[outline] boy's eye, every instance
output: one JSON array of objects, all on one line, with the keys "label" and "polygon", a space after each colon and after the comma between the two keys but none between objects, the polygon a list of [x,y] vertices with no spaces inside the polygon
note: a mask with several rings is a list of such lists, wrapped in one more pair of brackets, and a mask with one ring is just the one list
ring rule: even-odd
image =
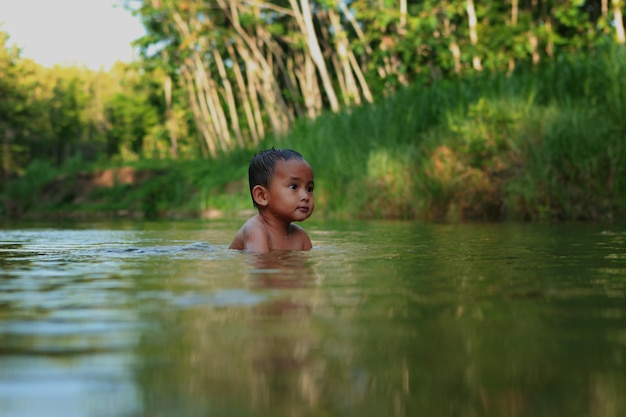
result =
[{"label": "boy's eye", "polygon": [[307,191],[312,193],[314,189],[314,188],[313,186],[309,186],[308,188],[307,186]]},{"label": "boy's eye", "polygon": [[297,185],[295,184],[290,184],[289,187],[290,189],[295,190],[297,189]]}]

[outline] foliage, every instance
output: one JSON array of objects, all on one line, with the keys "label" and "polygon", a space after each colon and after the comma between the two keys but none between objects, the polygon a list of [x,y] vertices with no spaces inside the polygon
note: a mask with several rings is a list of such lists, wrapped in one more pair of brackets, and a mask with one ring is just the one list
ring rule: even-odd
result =
[{"label": "foliage", "polygon": [[[625,67],[620,2],[612,2],[607,9],[600,0],[521,2],[430,1],[310,0],[253,1],[243,0],[185,1],[129,0],[125,2],[143,21],[147,34],[136,42],[142,58],[133,64],[117,64],[109,73],[72,67],[45,68],[21,58],[19,48],[7,47],[8,34],[0,33],[0,137],[2,213],[19,213],[39,205],[42,211],[71,205],[106,211],[128,210],[148,216],[168,215],[171,207],[197,214],[216,207],[233,212],[246,208],[245,159],[261,148],[277,144],[299,148],[319,173],[318,201],[323,210],[336,216],[449,219],[591,219],[616,217],[624,208]],[[77,195],[69,178],[78,178],[76,184],[87,183],[100,175],[115,179],[109,186]],[[59,190],[58,197],[47,199],[33,194],[47,191],[40,182],[54,173],[61,175],[51,182]]]},{"label": "foliage", "polygon": [[[599,0],[579,2],[481,2],[460,0],[408,2],[289,0],[274,1],[222,0],[207,3],[199,0],[172,1],[126,0],[125,5],[142,19],[147,34],[135,42],[143,58],[131,65],[120,64],[107,73],[64,67],[44,68],[21,58],[19,49],[6,47],[7,34],[1,33],[0,58],[2,100],[0,112],[3,162],[2,183],[21,174],[32,159],[50,159],[57,167],[77,153],[87,161],[214,157],[236,149],[256,148],[265,135],[283,136],[304,118],[315,119],[328,110],[335,112],[375,102],[410,85],[427,86],[435,82],[515,71],[528,66],[549,67],[558,61],[614,43],[623,25],[618,2],[611,3],[613,9],[604,8]],[[549,98],[559,89],[619,88],[619,80],[609,74],[606,80],[588,77],[601,85],[583,85],[563,74],[554,74],[554,83],[545,86]]]},{"label": "foliage", "polygon": [[619,10],[614,9],[612,14],[597,0],[581,2],[516,2],[500,1],[475,4],[473,0],[375,2],[370,0],[332,1],[304,0],[259,1],[237,0],[163,2],[155,0],[127,0],[127,5],[140,16],[148,32],[139,42],[145,68],[158,68],[177,81],[177,88],[185,92],[199,133],[199,147],[209,156],[238,147],[255,146],[268,133],[281,137],[300,117],[316,118],[326,110],[336,111],[372,102],[411,84],[428,85],[437,80],[513,71],[521,66],[550,64],[560,57],[593,50],[610,42],[614,33],[619,33],[624,23],[617,20]]},{"label": "foliage", "polygon": [[27,163],[29,149],[20,143],[30,130],[35,130],[36,126],[32,125],[30,120],[37,111],[37,105],[33,92],[36,83],[33,78],[33,66],[31,62],[19,60],[20,51],[16,48],[7,47],[8,35],[0,31],[0,98],[0,139],[1,143],[0,152],[2,163],[0,169],[0,177],[3,184],[10,178],[23,173],[23,169]]}]

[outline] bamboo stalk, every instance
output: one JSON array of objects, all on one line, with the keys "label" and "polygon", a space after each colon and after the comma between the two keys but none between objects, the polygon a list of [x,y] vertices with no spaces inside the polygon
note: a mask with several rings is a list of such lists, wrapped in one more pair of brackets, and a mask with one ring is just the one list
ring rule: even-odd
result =
[{"label": "bamboo stalk", "polygon": [[[473,0],[467,0],[466,7],[468,18],[469,29],[470,37],[470,41],[473,46],[476,46],[478,42],[477,29],[476,31],[477,22],[477,18],[474,4]],[[478,71],[482,71],[482,66],[480,58],[478,55],[474,55],[472,62],[474,69]]]},{"label": "bamboo stalk", "polygon": [[359,66],[355,56],[351,51],[348,52],[348,58],[357,78],[359,81],[365,100],[370,103],[373,103],[374,99],[372,94],[370,90],[364,75]]},{"label": "bamboo stalk", "polygon": [[[366,42],[364,34],[359,24],[354,17],[343,1],[339,1],[339,7],[342,12],[346,18],[350,23],[357,36],[363,43],[365,51],[368,56],[372,55],[373,51],[370,45]],[[380,77],[384,79],[388,75],[385,71],[384,67],[380,66],[377,66],[376,70]]]},{"label": "bamboo stalk", "polygon": [[310,57],[310,55],[303,52],[301,52],[294,54],[295,66],[294,73],[299,81],[300,87],[305,104],[308,119],[313,119],[321,113],[322,104],[321,103],[321,96],[315,72],[315,67]]},{"label": "bamboo stalk", "polygon": [[236,139],[239,146],[243,146],[244,143],[240,128],[236,101],[234,95],[232,86],[227,76],[226,69],[222,58],[216,48],[213,48],[213,57],[219,73],[225,93],[225,97],[230,117],[230,125],[235,134]]},{"label": "bamboo stalk", "polygon": [[224,113],[218,98],[215,94],[217,89],[214,81],[207,71],[200,57],[199,53],[194,52],[193,57],[195,73],[195,81],[201,94],[199,98],[201,104],[206,106],[210,117],[204,122],[211,122],[216,133],[217,145],[221,148],[228,148],[231,140],[229,131],[225,119]]},{"label": "bamboo stalk", "polygon": [[459,46],[451,32],[450,21],[446,14],[442,13],[444,17],[443,22],[443,33],[445,37],[451,39],[450,44],[448,48],[452,54],[454,62],[454,72],[458,74],[460,73],[462,68],[461,63],[461,51]]},{"label": "bamboo stalk", "polygon": [[229,42],[226,46],[230,59],[233,64],[233,71],[238,88],[237,89],[237,93],[242,104],[248,125],[252,141],[255,145],[258,143],[260,139],[253,112],[248,94],[248,89],[241,71],[238,58],[233,47]]},{"label": "bamboo stalk", "polygon": [[325,63],[313,25],[311,13],[311,7],[308,0],[300,0],[300,8],[296,0],[289,0],[294,12],[296,20],[300,28],[307,40],[308,51],[311,56],[312,60],[316,67],[322,82],[327,99],[328,98],[331,109],[335,112],[339,111],[340,107],[336,94],[334,90],[330,76]]},{"label": "bamboo stalk", "polygon": [[404,37],[406,34],[407,12],[408,10],[407,4],[407,0],[400,0],[400,19],[397,32],[400,37]]},{"label": "bamboo stalk", "polygon": [[511,5],[511,23],[513,26],[517,25],[518,21],[519,11],[519,0],[512,0]]},{"label": "bamboo stalk", "polygon": [[214,157],[216,154],[213,144],[212,133],[206,123],[203,123],[203,118],[205,115],[198,102],[195,92],[195,86],[189,70],[185,64],[180,69],[182,75],[187,86],[186,91],[187,89],[190,104],[192,108],[192,113],[196,121],[196,125],[200,132],[204,140],[201,147],[204,159],[208,156]]},{"label": "bamboo stalk", "polygon": [[244,61],[246,66],[247,85],[248,97],[252,107],[254,120],[256,128],[260,137],[265,136],[265,130],[258,100],[258,95],[256,81],[256,63],[249,55],[246,48],[239,42],[237,44],[238,50]]},{"label": "bamboo stalk", "polygon": [[166,106],[166,116],[167,124],[170,136],[170,144],[171,142],[170,152],[173,159],[177,159],[178,153],[178,148],[176,128],[175,121],[173,117],[172,108],[172,78],[167,74],[164,78],[164,90]]},{"label": "bamboo stalk", "polygon": [[347,36],[343,27],[341,26],[339,17],[333,9],[328,9],[328,15],[331,27],[333,30],[335,42],[335,51],[339,61],[336,65],[337,69],[337,75],[341,75],[342,87],[345,105],[348,106],[353,102],[358,105],[362,103],[361,95],[354,76],[348,55],[349,46],[347,40]]},{"label": "bamboo stalk", "polygon": [[616,38],[617,42],[621,44],[625,43],[626,38],[621,7],[622,0],[612,0],[614,18],[613,23],[615,27],[616,33]]},{"label": "bamboo stalk", "polygon": [[[237,0],[230,0],[230,4],[226,4],[224,0],[217,0],[217,4],[223,11],[227,13],[237,33],[249,52],[246,63],[250,63],[248,60],[254,60],[257,66],[262,72],[259,78],[259,82],[254,82],[248,85],[253,85],[264,101],[266,105],[264,109],[270,120],[273,129],[278,134],[284,132],[289,126],[288,108],[280,92],[280,87],[276,82],[272,68],[263,52],[260,48],[257,39],[252,37],[244,31],[240,23],[238,17],[238,5]],[[243,49],[238,46],[238,50],[242,53]],[[246,7],[242,3],[240,7]]]}]

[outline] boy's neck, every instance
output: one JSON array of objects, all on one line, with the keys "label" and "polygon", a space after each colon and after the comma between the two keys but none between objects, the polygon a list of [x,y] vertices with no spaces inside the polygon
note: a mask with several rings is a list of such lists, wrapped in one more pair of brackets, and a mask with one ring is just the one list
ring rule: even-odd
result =
[{"label": "boy's neck", "polygon": [[285,237],[290,237],[290,226],[291,222],[284,222],[272,217],[267,215],[260,211],[259,216],[263,223],[267,226],[269,230],[275,233]]}]

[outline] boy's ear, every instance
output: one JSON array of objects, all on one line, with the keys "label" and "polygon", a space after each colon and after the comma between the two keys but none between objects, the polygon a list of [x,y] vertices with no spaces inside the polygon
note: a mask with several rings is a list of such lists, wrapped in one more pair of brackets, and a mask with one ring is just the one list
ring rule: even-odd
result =
[{"label": "boy's ear", "polygon": [[268,193],[266,188],[260,185],[257,185],[253,187],[252,192],[252,196],[257,205],[261,207],[265,207],[268,203]]}]

